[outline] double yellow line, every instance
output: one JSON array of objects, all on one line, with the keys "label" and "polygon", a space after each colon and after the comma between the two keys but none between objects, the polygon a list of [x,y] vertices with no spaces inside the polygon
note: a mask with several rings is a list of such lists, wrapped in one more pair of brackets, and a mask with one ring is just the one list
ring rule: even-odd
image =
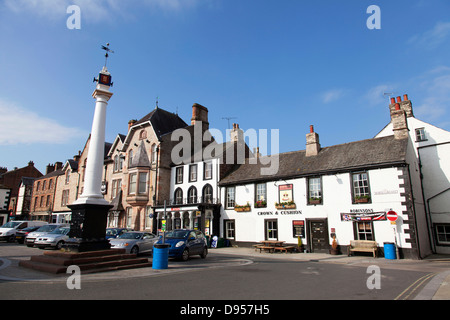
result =
[{"label": "double yellow line", "polygon": [[422,277],[417,280],[413,283],[407,288],[398,295],[394,300],[407,300],[422,284],[437,274],[435,273],[429,273]]}]

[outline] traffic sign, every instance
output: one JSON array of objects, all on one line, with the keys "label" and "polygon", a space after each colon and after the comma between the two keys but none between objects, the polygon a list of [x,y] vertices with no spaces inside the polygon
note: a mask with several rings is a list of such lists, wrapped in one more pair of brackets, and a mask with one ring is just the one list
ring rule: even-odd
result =
[{"label": "traffic sign", "polygon": [[389,221],[396,221],[398,218],[398,216],[396,212],[391,210],[392,211],[387,212],[386,216]]}]

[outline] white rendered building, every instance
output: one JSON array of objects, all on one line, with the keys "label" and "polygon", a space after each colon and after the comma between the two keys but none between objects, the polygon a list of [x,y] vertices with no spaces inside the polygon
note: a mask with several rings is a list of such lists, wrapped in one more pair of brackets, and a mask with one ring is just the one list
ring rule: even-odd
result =
[{"label": "white rendered building", "polygon": [[[411,101],[404,94],[402,102],[401,97],[391,99],[390,109],[392,110],[395,103],[399,103],[401,109],[405,111],[407,116],[407,122],[410,138],[414,146],[416,155],[418,159],[423,192],[424,203],[427,214],[427,224],[432,245],[433,252],[445,254],[450,254],[450,132],[420,120],[414,117]],[[393,125],[391,121],[376,137],[381,137],[393,134]]]},{"label": "white rendered building", "polygon": [[[406,122],[406,113],[398,107],[391,114],[395,130],[390,135],[323,148],[320,147],[318,136],[311,126],[311,132],[307,136],[306,150],[279,154],[279,167],[277,172],[269,177],[260,174],[264,161],[253,164],[248,161],[220,181],[222,209],[221,216],[223,237],[238,245],[250,245],[265,240],[278,240],[297,245],[299,236],[305,249],[311,252],[328,252],[334,235],[344,254],[351,240],[371,240],[376,241],[381,253],[385,242],[396,243],[400,257],[421,258],[431,253],[422,193],[419,167],[413,143],[409,137]],[[395,226],[385,218],[388,211],[394,211],[399,215]]]}]

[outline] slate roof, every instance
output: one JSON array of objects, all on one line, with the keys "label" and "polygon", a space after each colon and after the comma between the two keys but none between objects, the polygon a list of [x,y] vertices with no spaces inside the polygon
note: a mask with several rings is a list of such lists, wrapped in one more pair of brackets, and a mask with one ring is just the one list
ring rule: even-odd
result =
[{"label": "slate roof", "polygon": [[173,131],[179,128],[183,128],[187,126],[184,120],[183,120],[176,114],[172,113],[160,108],[156,108],[139,120],[133,125],[133,127],[149,121],[153,127],[154,130],[159,139],[163,135]]},{"label": "slate roof", "polygon": [[133,156],[132,161],[129,167],[129,168],[140,167],[151,167],[151,164],[147,153],[145,147],[144,141],[142,140],[139,146],[135,155]]},{"label": "slate roof", "polygon": [[220,185],[242,184],[259,181],[271,181],[290,178],[335,173],[405,164],[408,141],[408,139],[395,139],[393,135],[388,137],[377,138],[364,140],[343,144],[322,148],[317,156],[306,157],[305,150],[283,153],[279,154],[279,161],[278,170],[270,175],[261,175],[261,168],[267,168],[270,166],[267,162],[268,157],[261,157],[257,164],[252,164],[247,161],[237,169],[229,174],[220,181]]},{"label": "slate roof", "polygon": [[123,211],[125,210],[122,204],[122,190],[119,190],[118,194],[116,196],[110,203],[113,207],[108,210],[110,211]]}]

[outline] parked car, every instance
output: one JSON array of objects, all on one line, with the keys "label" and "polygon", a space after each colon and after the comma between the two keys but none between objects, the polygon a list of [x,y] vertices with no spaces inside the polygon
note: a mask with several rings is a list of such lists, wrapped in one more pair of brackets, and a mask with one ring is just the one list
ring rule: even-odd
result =
[{"label": "parked car", "polygon": [[133,231],[133,229],[127,228],[107,228],[106,231],[106,239],[117,238],[120,236],[124,233],[129,231]]},{"label": "parked car", "polygon": [[23,244],[26,236],[31,232],[35,231],[41,227],[39,226],[31,226],[33,227],[28,227],[21,230],[16,231],[15,240],[19,243]]},{"label": "parked car", "polygon": [[71,228],[67,227],[60,227],[62,228],[57,228],[43,236],[38,237],[34,242],[34,246],[39,248],[42,249],[46,248],[51,247],[58,249],[62,249],[62,246],[69,237],[68,234]]},{"label": "parked car", "polygon": [[111,248],[117,249],[118,248],[122,249],[126,249],[126,253],[132,253],[136,254],[143,253],[148,253],[153,251],[153,245],[158,241],[158,237],[153,234],[148,232],[134,231],[130,231],[123,234],[118,238],[113,238],[109,240],[111,244]]},{"label": "parked car", "polygon": [[25,239],[25,244],[29,247],[33,247],[35,242],[36,238],[43,236],[53,231],[58,228],[65,227],[69,227],[69,224],[64,223],[51,223],[53,224],[48,224],[41,227],[35,231],[28,234]]},{"label": "parked car", "polygon": [[20,220],[22,221],[10,221],[0,227],[0,240],[6,240],[11,242],[15,240],[15,236],[16,232],[25,228],[32,226],[42,226],[47,224],[47,222],[43,221],[24,221]]},{"label": "parked car", "polygon": [[[169,253],[169,257],[177,258],[186,261],[193,255],[199,255],[203,258],[206,258],[208,251],[207,241],[205,237],[202,232],[198,230],[184,229],[178,229],[176,230],[170,231],[165,234],[165,243],[170,244]],[[157,243],[162,243],[162,236],[159,240]]]}]

